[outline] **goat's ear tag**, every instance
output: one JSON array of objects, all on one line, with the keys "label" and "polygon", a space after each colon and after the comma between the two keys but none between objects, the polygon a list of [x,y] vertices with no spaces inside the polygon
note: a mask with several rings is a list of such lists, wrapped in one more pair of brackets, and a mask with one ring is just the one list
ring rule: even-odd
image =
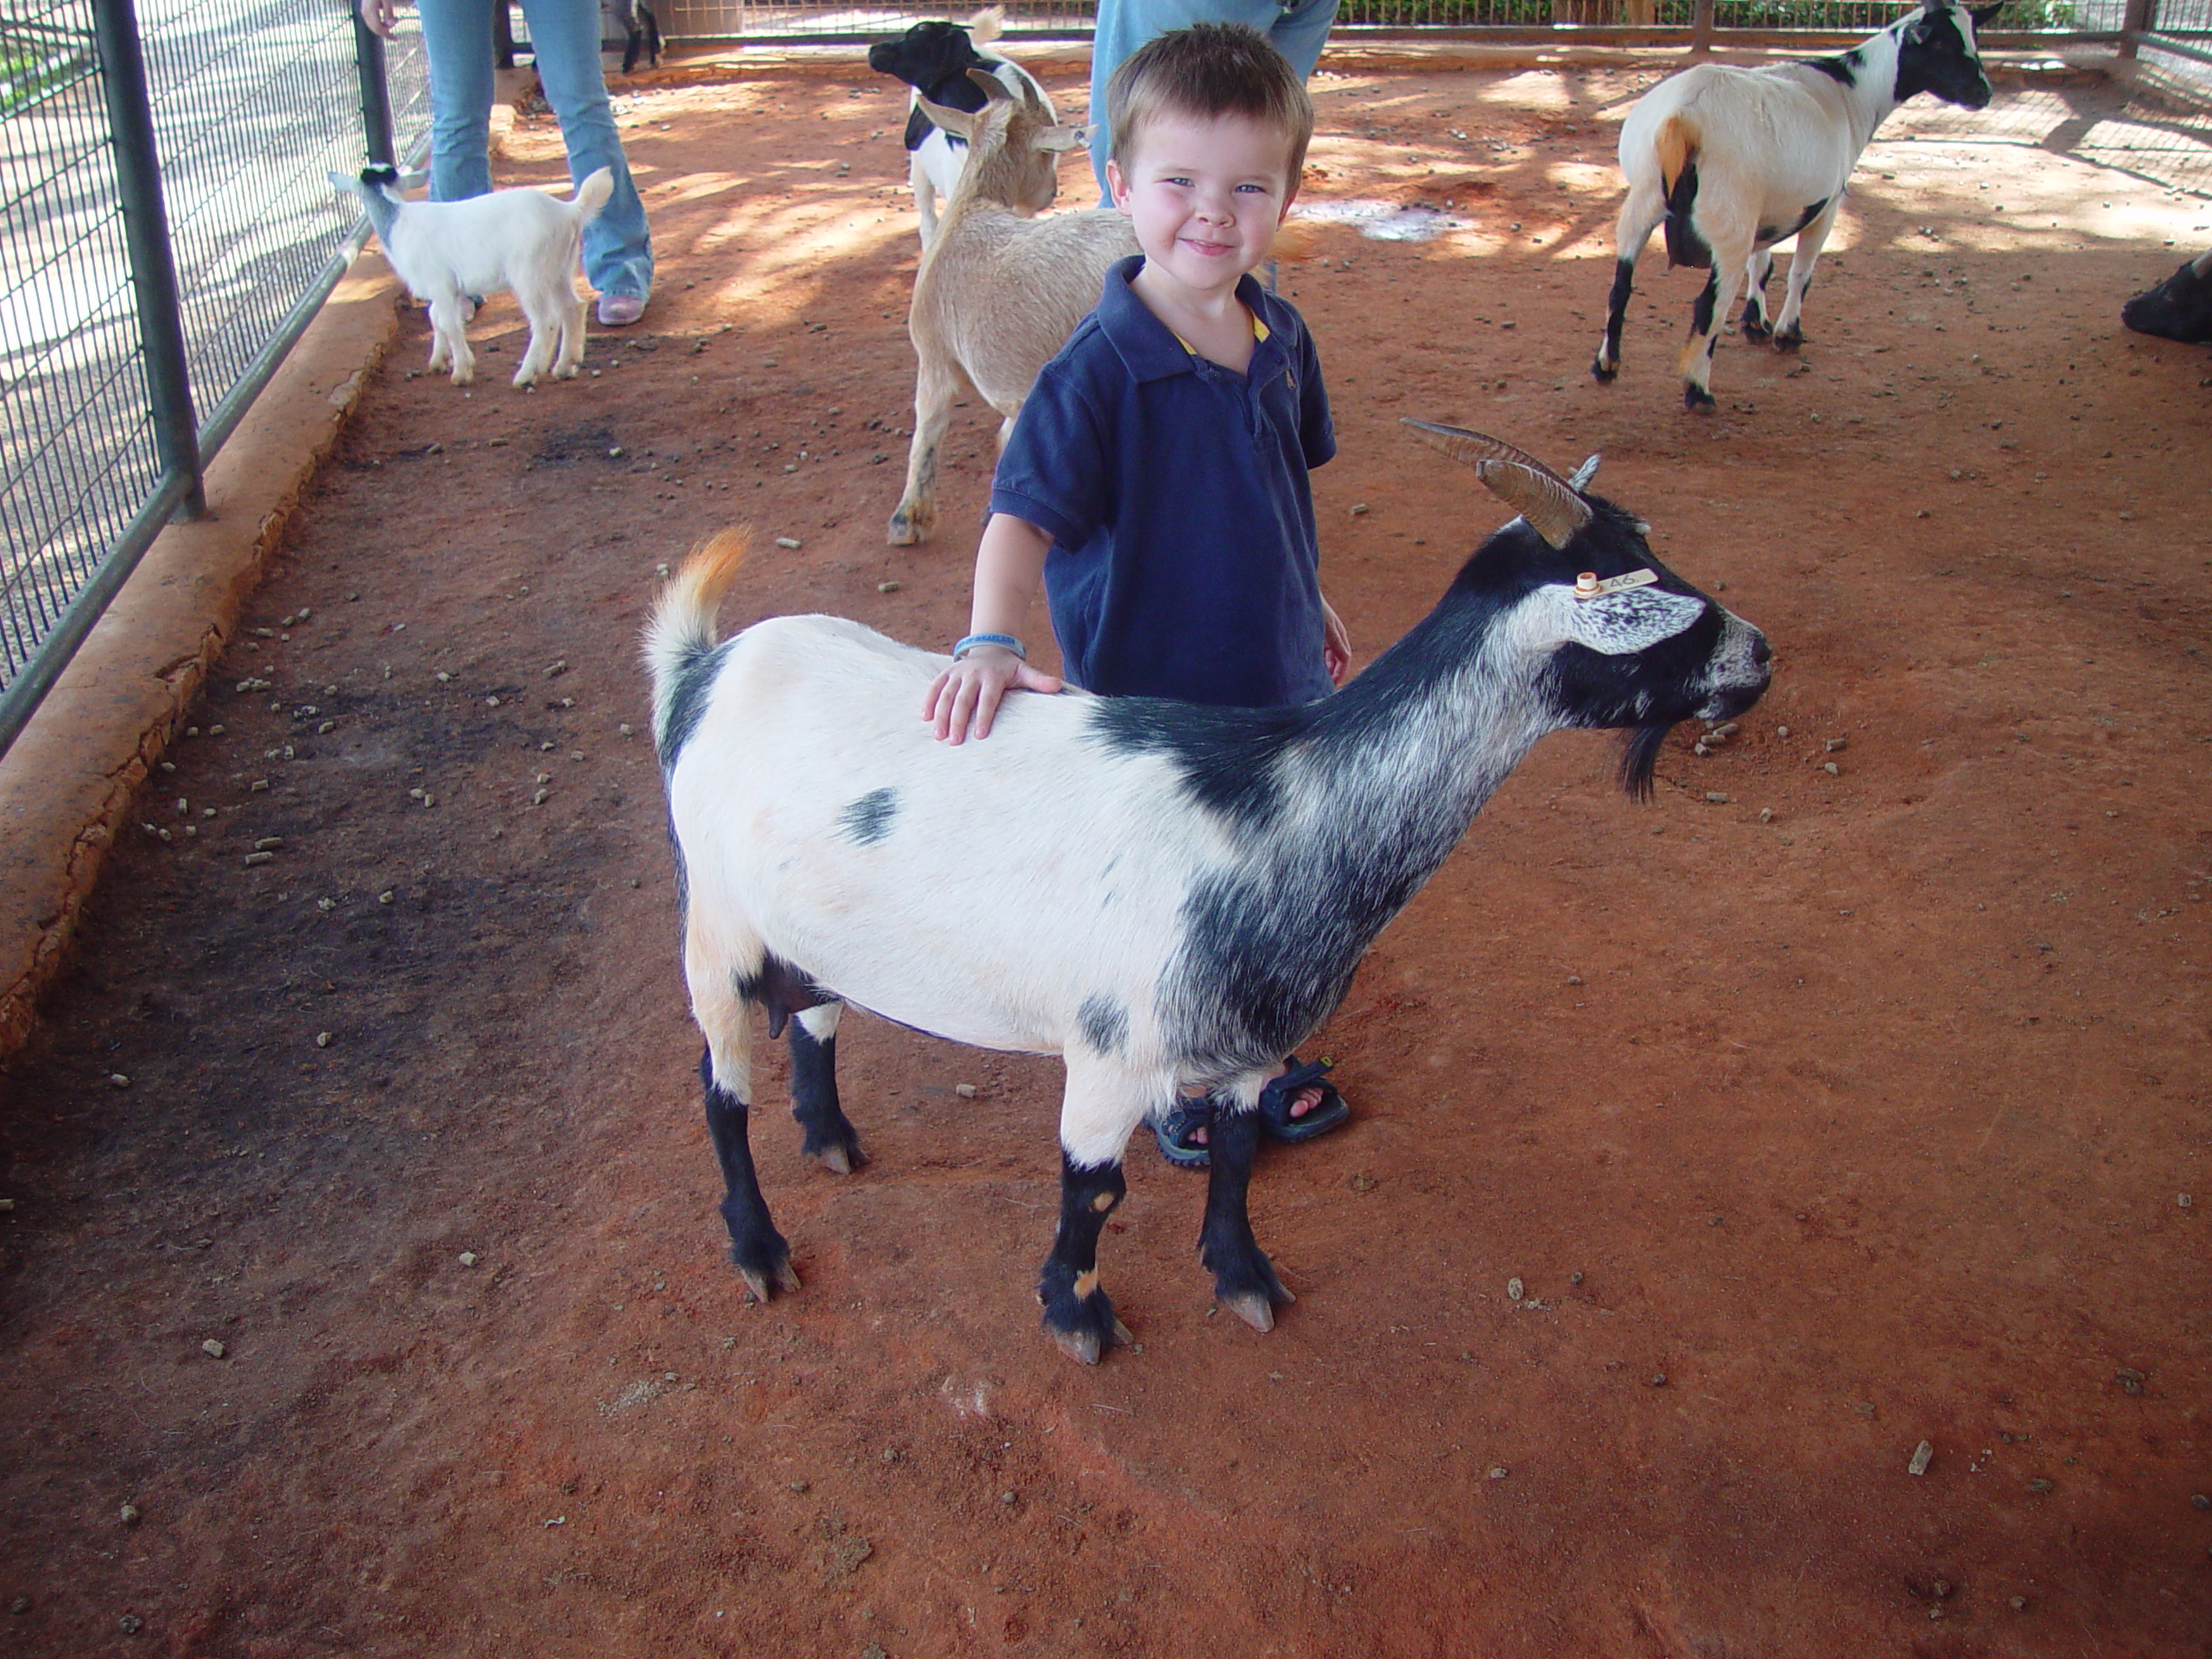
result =
[{"label": "goat's ear tag", "polygon": [[1649,568],[1600,580],[1592,571],[1579,574],[1573,587],[1574,596],[1579,600],[1593,600],[1615,593],[1653,584],[1659,581],[1656,572]]}]

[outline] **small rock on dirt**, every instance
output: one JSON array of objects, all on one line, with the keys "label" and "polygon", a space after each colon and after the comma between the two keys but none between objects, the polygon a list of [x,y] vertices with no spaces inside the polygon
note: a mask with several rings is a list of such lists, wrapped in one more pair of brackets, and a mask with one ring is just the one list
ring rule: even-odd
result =
[{"label": "small rock on dirt", "polygon": [[1923,1476],[1931,1464],[1934,1453],[1932,1442],[1923,1440],[1916,1447],[1908,1464],[1908,1473],[1916,1477]]}]

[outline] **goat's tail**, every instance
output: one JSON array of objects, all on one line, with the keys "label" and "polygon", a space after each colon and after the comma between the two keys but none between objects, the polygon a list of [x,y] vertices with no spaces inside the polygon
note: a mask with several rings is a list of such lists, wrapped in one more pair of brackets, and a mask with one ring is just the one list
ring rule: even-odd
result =
[{"label": "goat's tail", "polygon": [[735,528],[725,530],[692,550],[661,592],[645,633],[644,654],[653,687],[655,743],[665,760],[671,753],[671,721],[691,676],[719,647],[715,620],[721,603],[734,583],[751,549],[750,533]]},{"label": "goat's tail", "polygon": [[1000,38],[1003,32],[1005,14],[1003,4],[995,4],[978,10],[968,21],[965,26],[976,44],[985,44]]},{"label": "goat's tail", "polygon": [[1665,192],[1664,238],[1670,265],[1708,269],[1712,264],[1712,252],[1698,235],[1691,219],[1699,190],[1698,155],[1702,134],[1691,116],[1679,111],[1662,119],[1654,135],[1653,145]]},{"label": "goat's tail", "polygon": [[598,216],[610,198],[613,189],[612,168],[601,168],[588,175],[577,187],[569,204],[576,210],[578,225],[588,224]]}]

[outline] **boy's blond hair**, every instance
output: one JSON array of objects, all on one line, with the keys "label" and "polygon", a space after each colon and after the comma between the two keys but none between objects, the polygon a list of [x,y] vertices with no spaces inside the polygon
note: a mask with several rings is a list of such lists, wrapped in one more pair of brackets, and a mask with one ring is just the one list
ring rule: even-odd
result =
[{"label": "boy's blond hair", "polygon": [[1166,112],[1205,120],[1238,115],[1281,132],[1287,148],[1287,184],[1295,189],[1313,131],[1314,113],[1305,87],[1287,61],[1261,32],[1246,24],[1204,22],[1155,36],[1122,63],[1109,79],[1105,101],[1111,133],[1110,158],[1125,171],[1143,129]]}]

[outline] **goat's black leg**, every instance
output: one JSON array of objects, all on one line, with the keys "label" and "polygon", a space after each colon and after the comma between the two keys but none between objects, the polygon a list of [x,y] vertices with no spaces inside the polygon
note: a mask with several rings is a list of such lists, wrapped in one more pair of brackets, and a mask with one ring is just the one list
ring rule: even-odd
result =
[{"label": "goat's black leg", "polygon": [[708,1129],[727,1189],[721,1207],[731,1239],[733,1261],[755,1300],[766,1302],[772,1287],[788,1292],[797,1291],[800,1283],[791,1264],[787,1243],[773,1224],[758,1183],[747,1134],[748,1105],[715,1083],[710,1051],[703,1054],[701,1065]]},{"label": "goat's black leg", "polygon": [[[807,1028],[808,1019],[817,1011],[810,1010],[792,1017],[790,1027],[791,1082],[793,1116],[804,1131],[803,1151],[839,1174],[846,1174],[868,1161],[855,1129],[842,1110],[835,1072],[836,1019],[831,1014],[827,1035],[818,1039]],[[834,1010],[837,1004],[823,1004],[824,1010]]]},{"label": "goat's black leg", "polygon": [[1105,1346],[1130,1341],[1130,1334],[1116,1316],[1110,1300],[1099,1285],[1096,1245],[1108,1217],[1126,1194],[1126,1180],[1119,1161],[1092,1166],[1077,1166],[1063,1151],[1062,1207],[1053,1245],[1041,1269],[1038,1290],[1044,1329],[1064,1352],[1082,1363],[1096,1363]]},{"label": "goat's black leg", "polygon": [[1220,1302],[1262,1332],[1273,1329],[1274,1307],[1296,1300],[1278,1279],[1266,1255],[1259,1249],[1249,1223],[1247,1194],[1260,1132],[1257,1110],[1231,1111],[1217,1097],[1208,1144],[1211,1155],[1207,1201],[1200,1239],[1201,1262],[1214,1273],[1216,1294]]},{"label": "goat's black leg", "polygon": [[1613,283],[1609,295],[1607,318],[1600,348],[1591,367],[1594,378],[1608,384],[1618,375],[1621,359],[1621,345],[1625,311],[1632,292],[1635,261],[1629,257],[1617,257]]}]

